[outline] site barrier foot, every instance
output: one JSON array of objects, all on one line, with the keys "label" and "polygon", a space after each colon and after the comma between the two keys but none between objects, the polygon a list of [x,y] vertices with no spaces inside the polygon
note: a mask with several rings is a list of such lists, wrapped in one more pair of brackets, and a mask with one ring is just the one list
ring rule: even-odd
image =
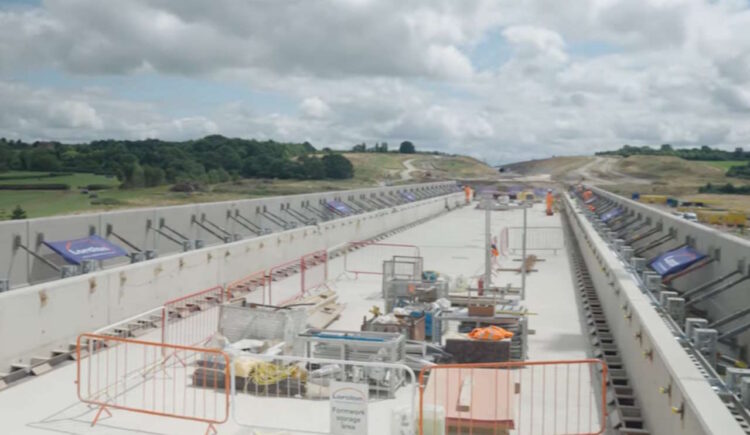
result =
[{"label": "site barrier foot", "polygon": [[98,421],[102,413],[102,412],[106,412],[106,414],[110,417],[112,417],[112,415],[108,409],[104,406],[100,406],[91,424],[91,427],[95,426],[95,425]]}]

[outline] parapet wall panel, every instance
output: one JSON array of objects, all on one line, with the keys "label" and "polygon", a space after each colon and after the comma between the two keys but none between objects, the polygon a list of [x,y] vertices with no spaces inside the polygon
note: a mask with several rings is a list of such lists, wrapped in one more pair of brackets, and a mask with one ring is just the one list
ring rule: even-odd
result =
[{"label": "parapet wall panel", "polygon": [[[446,196],[394,208],[387,212],[379,211],[260,237],[214,246],[179,254],[167,255],[151,260],[66,279],[48,282],[0,294],[0,369],[19,358],[27,358],[59,346],[65,346],[80,333],[89,332],[162,305],[166,301],[217,285],[221,285],[320,249],[329,249],[349,241],[367,239],[384,232],[442,212],[446,209]],[[463,201],[463,194],[451,194],[447,198],[454,207]]]}]

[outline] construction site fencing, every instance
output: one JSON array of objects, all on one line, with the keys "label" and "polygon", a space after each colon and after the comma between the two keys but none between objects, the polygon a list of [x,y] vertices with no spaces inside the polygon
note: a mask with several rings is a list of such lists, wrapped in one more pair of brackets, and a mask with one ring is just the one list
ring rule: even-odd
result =
[{"label": "construction site fencing", "polygon": [[419,404],[418,435],[451,434],[513,434],[590,435],[603,433],[606,427],[606,389],[607,367],[601,360],[592,359],[569,361],[518,362],[439,365],[423,368],[419,374]]},{"label": "construction site fencing", "polygon": [[356,280],[360,274],[367,275],[382,275],[383,271],[382,266],[384,261],[392,259],[393,256],[416,257],[420,257],[420,250],[418,246],[410,244],[406,244],[384,243],[372,241],[359,241],[348,243],[344,248],[344,272],[354,274]]},{"label": "construction site fencing", "polygon": [[199,346],[203,345],[217,332],[220,315],[220,305],[226,301],[226,293],[223,287],[218,286],[203,290],[166,302],[162,308],[162,343],[166,344],[188,346]]},{"label": "construction site fencing", "polygon": [[[296,259],[271,267],[268,271],[266,277],[268,292],[268,304],[274,304],[273,292],[277,293],[277,304],[282,305],[303,296],[307,292],[326,284],[328,277],[328,256],[327,251],[321,250],[306,254]],[[290,280],[285,279],[296,275],[296,279]],[[279,303],[278,299],[282,299]]]},{"label": "construction site fencing", "polygon": [[[230,394],[230,358],[221,350],[158,343],[94,334],[82,334],[77,338],[76,355],[77,364],[76,371],[77,395],[81,402],[98,407],[91,426],[96,424],[103,412],[111,416],[111,410],[121,410],[164,417],[170,417],[209,424],[206,431],[216,433],[215,425],[225,422],[229,418]],[[164,359],[164,354],[171,354],[174,358]]]},{"label": "construction site fencing", "polygon": [[238,297],[244,296],[248,301],[264,304],[266,303],[266,285],[267,279],[265,271],[259,271],[228,284],[226,289],[227,293],[227,299],[231,300]]},{"label": "construction site fencing", "polygon": [[326,250],[321,250],[302,256],[301,259],[301,287],[303,293],[320,287],[326,284],[328,280],[328,254]]},{"label": "construction site fencing", "polygon": [[[526,228],[526,251],[552,251],[554,253],[565,248],[565,244],[562,227],[551,226],[530,226]],[[501,252],[513,254],[519,254],[523,248],[523,227],[507,227],[501,233],[505,232],[505,237],[501,238],[502,242]]]},{"label": "construction site fencing", "polygon": [[[358,429],[345,433],[414,433],[417,382],[414,372],[407,365],[392,363],[312,358],[308,357],[240,354],[234,356],[231,373],[233,379],[231,409],[233,420],[239,425],[255,430],[266,430],[271,432],[325,434],[342,432],[333,430],[337,419],[347,420]],[[347,396],[357,395],[357,404],[343,403],[339,409],[341,391],[347,392]]]}]

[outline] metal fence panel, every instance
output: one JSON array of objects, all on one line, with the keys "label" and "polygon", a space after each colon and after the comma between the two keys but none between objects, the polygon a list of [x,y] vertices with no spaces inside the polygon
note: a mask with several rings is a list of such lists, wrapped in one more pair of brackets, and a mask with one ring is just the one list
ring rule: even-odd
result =
[{"label": "metal fence panel", "polygon": [[195,421],[209,424],[209,429],[226,421],[229,417],[230,395],[230,361],[228,356],[220,350],[166,344],[93,334],[83,334],[78,337],[76,354],[77,358],[76,376],[77,394],[80,401],[99,408],[91,425],[95,425],[103,412],[109,414],[111,410],[120,410]]},{"label": "metal fence panel", "polygon": [[590,435],[603,433],[606,427],[606,366],[601,360],[588,359],[571,361],[513,362],[499,363],[439,365],[425,368],[419,373],[420,386],[418,431],[419,435],[448,433],[459,434],[489,433],[522,435],[529,434],[586,434]]},{"label": "metal fence panel", "polygon": [[[232,393],[232,417],[237,424],[256,430],[282,431],[292,433],[329,434],[331,426],[331,387],[336,381],[359,385],[368,390],[367,405],[367,422],[370,434],[396,433],[414,433],[413,423],[416,410],[416,378],[412,370],[406,365],[381,362],[363,362],[290,356],[279,356],[248,354],[235,355],[231,376],[236,380]],[[394,412],[400,416],[399,432],[387,429],[394,424]],[[381,387],[392,382],[392,378],[400,378],[400,385],[395,389]]]}]

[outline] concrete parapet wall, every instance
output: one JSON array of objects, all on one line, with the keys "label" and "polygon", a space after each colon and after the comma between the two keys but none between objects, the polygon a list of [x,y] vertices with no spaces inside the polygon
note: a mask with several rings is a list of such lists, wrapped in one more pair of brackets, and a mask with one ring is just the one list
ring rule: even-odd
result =
[{"label": "concrete parapet wall", "polygon": [[[692,222],[645,204],[616,195],[599,188],[592,188],[596,194],[615,201],[635,216],[651,220],[652,225],[661,224],[662,228],[659,234],[655,235],[650,239],[655,239],[672,231],[677,237],[671,245],[684,244],[689,236],[692,246],[699,251],[714,257],[716,261],[696,271],[674,280],[670,284],[680,291],[685,291],[737,270],[741,270],[742,274],[750,273],[750,241],[698,223]],[[709,319],[715,320],[750,306],[750,281],[746,281],[701,303],[699,307],[705,310]],[[738,344],[744,346],[750,345],[750,331],[737,337]],[[650,258],[666,249],[661,247],[651,252]]]},{"label": "concrete parapet wall", "polygon": [[631,273],[600,236],[570,198],[566,195],[566,211],[590,274],[634,389],[650,434],[684,434],[688,435],[709,434],[745,434],[742,429],[693,361],[678,342],[665,322],[655,310],[650,300],[637,285]]},{"label": "concrete parapet wall", "polygon": [[57,346],[65,346],[79,334],[105,326],[162,305],[165,301],[206,288],[224,284],[316,250],[328,249],[349,241],[364,240],[424,218],[430,217],[464,203],[464,193],[455,193],[403,205],[250,239],[157,258],[152,260],[65,279],[52,281],[0,294],[0,371],[10,363],[43,354]]},{"label": "concrete parapet wall", "polygon": [[[50,241],[71,239],[96,234],[105,237],[108,225],[119,235],[143,250],[156,250],[160,256],[182,252],[181,246],[149,229],[149,224],[157,228],[160,220],[189,239],[202,239],[207,246],[224,243],[192,221],[193,216],[200,220],[203,215],[213,223],[245,238],[256,237],[229,217],[229,213],[238,213],[256,224],[277,231],[283,230],[263,215],[262,211],[266,210],[289,221],[295,220],[290,215],[282,211],[282,207],[290,207],[297,211],[303,210],[303,203],[322,209],[321,203],[335,199],[350,201],[366,197],[397,194],[402,191],[417,193],[435,191],[456,185],[451,181],[308,194],[164,207],[147,208],[16,221],[0,222],[0,279],[9,279],[11,287],[15,288],[59,278],[59,273],[21,249],[13,249],[13,237],[19,236],[22,244],[38,254],[59,264],[63,264],[58,256],[41,244],[42,239]],[[127,259],[108,260],[106,266],[129,263]],[[300,212],[305,216],[314,217],[310,213]],[[115,243],[123,245],[120,241],[111,238]]]}]

